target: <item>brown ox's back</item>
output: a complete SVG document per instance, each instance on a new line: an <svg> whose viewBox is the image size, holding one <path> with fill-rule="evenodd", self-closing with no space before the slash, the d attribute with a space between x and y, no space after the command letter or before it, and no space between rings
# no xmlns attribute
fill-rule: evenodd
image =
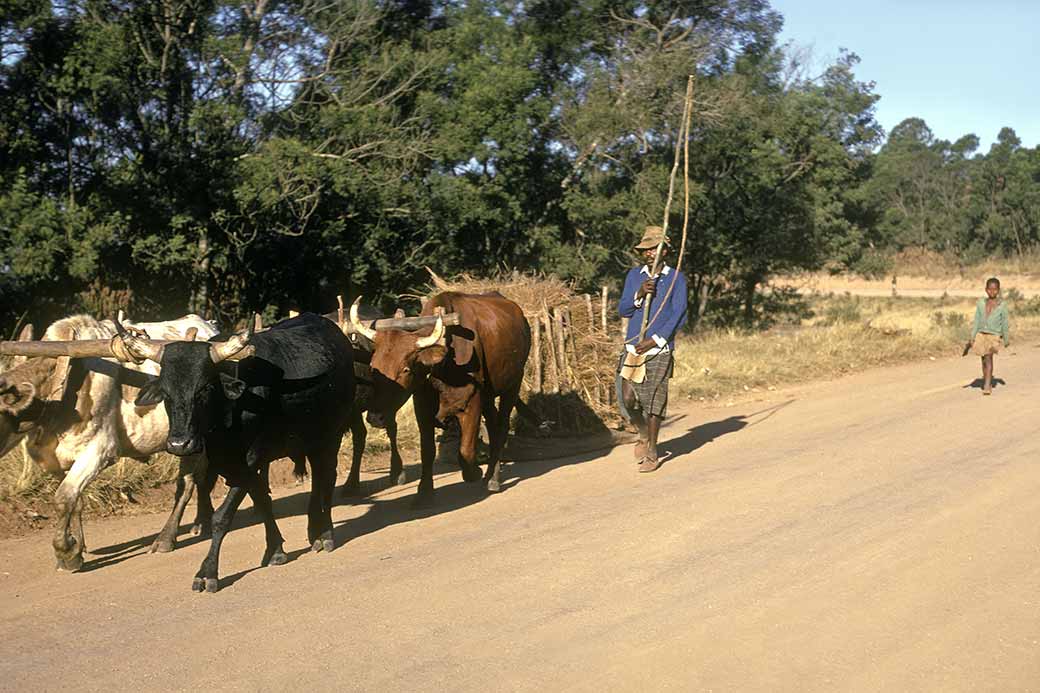
<svg viewBox="0 0 1040 693"><path fill-rule="evenodd" d="M460 317L460 326L477 334L474 346L480 369L472 374L494 393L498 394L519 386L523 378L525 365L530 351L531 343L530 327L520 307L514 302L495 292L480 294L467 294L456 292L443 292L433 297L423 309L422 315L433 315L435 307L443 307L445 313L457 313ZM458 349L458 340L453 335L452 340L453 348Z"/></svg>

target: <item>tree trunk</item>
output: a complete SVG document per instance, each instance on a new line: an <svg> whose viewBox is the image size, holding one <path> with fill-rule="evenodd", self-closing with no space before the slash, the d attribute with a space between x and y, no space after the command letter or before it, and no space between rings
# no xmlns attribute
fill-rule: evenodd
<svg viewBox="0 0 1040 693"><path fill-rule="evenodd" d="M208 319L209 315L208 307L209 297L208 284L209 280L210 256L207 231L203 231L200 235L197 244L197 258L196 262L195 281L190 302L189 311Z"/></svg>
<svg viewBox="0 0 1040 693"><path fill-rule="evenodd" d="M744 316L747 326L752 326L754 322L754 302L756 290L759 280L757 273L753 273L745 278L744 295Z"/></svg>
<svg viewBox="0 0 1040 693"><path fill-rule="evenodd" d="M694 303L695 309L691 325L691 330L697 330L705 314L711 287L711 282L708 278L700 277L695 283L693 292Z"/></svg>

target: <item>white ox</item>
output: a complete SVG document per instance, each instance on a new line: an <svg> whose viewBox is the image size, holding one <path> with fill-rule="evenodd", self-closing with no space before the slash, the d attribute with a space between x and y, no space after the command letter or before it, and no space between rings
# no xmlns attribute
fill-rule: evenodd
<svg viewBox="0 0 1040 693"><path fill-rule="evenodd" d="M82 566L84 547L81 494L87 485L105 468L124 456L145 461L151 454L164 450L169 426L164 407L135 407L134 400L148 376L158 375L160 366L148 360L140 365L121 364L114 359L57 357L18 357L10 370L0 374L0 456L24 439L28 453L46 472L64 478L54 496L59 518L53 543L58 570L76 571ZM183 512L197 483L205 477L205 456L181 458L174 509L152 546L152 551L172 551ZM44 332L43 340L110 339L116 334L113 322L78 314L55 322ZM123 323L145 331L153 339L190 339L189 329L197 331L198 339L207 340L217 333L213 325L194 314L164 323ZM207 484L200 484L197 519L192 533L207 532L213 511ZM31 339L31 331L19 337Z"/></svg>

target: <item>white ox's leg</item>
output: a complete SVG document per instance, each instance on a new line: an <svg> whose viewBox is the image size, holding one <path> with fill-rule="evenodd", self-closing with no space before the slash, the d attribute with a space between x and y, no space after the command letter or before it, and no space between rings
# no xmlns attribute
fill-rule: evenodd
<svg viewBox="0 0 1040 693"><path fill-rule="evenodd" d="M59 518L53 543L58 570L77 571L83 564L83 541L81 519L78 523L77 536L71 536L70 526L75 518L83 489L113 460L112 456L92 442L78 455L72 467L55 493L55 502Z"/></svg>
<svg viewBox="0 0 1040 693"><path fill-rule="evenodd" d="M199 455L180 458L178 478L176 489L174 507L166 523L151 545L151 552L167 553L174 550L175 543L184 511L193 494L196 484L196 470L201 467L205 474L205 458ZM201 508L208 499L208 489L200 489L199 507ZM205 498L200 494L206 494Z"/></svg>

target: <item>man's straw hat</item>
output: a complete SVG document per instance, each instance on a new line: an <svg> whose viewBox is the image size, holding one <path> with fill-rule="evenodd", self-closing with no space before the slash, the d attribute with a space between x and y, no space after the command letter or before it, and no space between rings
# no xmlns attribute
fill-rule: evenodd
<svg viewBox="0 0 1040 693"><path fill-rule="evenodd" d="M637 250L656 249L663 239L667 246L669 241L665 238L663 228L658 226L646 226L642 238L634 247Z"/></svg>

